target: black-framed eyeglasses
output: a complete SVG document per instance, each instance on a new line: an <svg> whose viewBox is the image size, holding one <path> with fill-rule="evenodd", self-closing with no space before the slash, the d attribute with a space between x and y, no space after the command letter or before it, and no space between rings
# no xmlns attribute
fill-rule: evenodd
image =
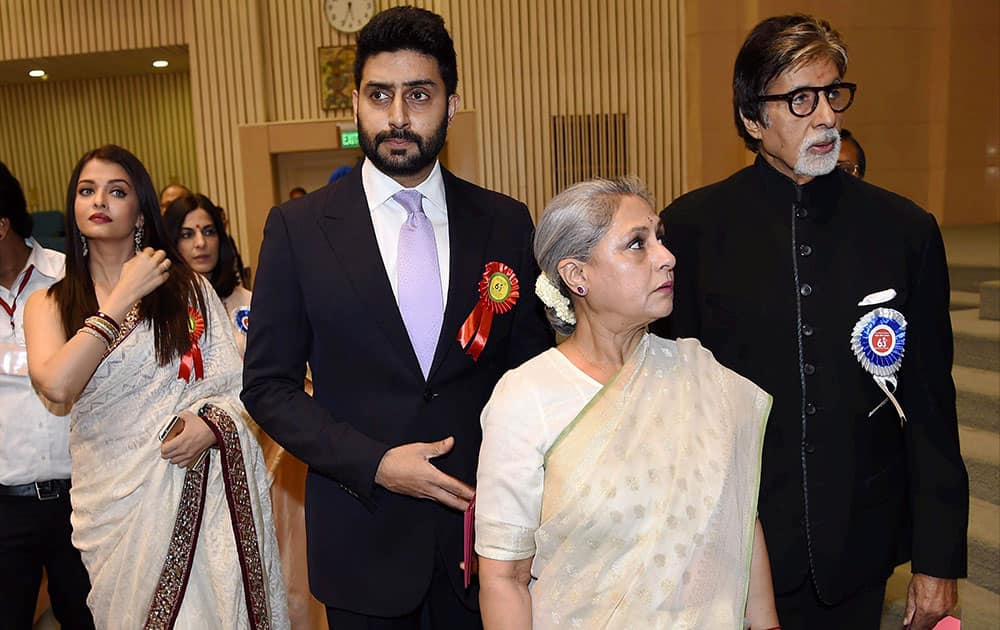
<svg viewBox="0 0 1000 630"><path fill-rule="evenodd" d="M785 101L788 105L790 112L797 117L806 117L811 115L818 106L820 93L824 94L831 109L838 114L847 110L853 102L857 85L853 83L842 82L820 87L802 87L787 93L775 95L763 95L757 98L760 102L775 101Z"/></svg>

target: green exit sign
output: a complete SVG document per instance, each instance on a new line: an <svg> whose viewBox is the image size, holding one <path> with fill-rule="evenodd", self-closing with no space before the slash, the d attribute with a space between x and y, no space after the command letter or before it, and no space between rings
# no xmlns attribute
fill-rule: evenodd
<svg viewBox="0 0 1000 630"><path fill-rule="evenodd" d="M341 131L340 140L341 148L355 148L359 147L359 134L357 130L348 131Z"/></svg>

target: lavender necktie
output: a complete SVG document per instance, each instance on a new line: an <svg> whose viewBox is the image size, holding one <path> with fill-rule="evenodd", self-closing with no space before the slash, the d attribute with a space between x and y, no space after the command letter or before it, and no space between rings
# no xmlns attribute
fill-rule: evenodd
<svg viewBox="0 0 1000 630"><path fill-rule="evenodd" d="M393 199L405 208L408 215L400 230L397 253L397 290L399 309L422 371L426 379L432 363L443 318L441 281L436 243L432 224L422 209L422 195L419 191L403 189L393 195Z"/></svg>

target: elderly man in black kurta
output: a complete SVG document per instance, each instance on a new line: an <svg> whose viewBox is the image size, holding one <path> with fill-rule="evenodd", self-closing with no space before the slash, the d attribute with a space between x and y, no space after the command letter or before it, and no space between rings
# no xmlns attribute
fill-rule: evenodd
<svg viewBox="0 0 1000 630"><path fill-rule="evenodd" d="M784 628L878 628L886 581L896 564L913 560L906 619L913 628L930 628L957 602L956 578L965 576L968 480L959 449L952 366L952 336L948 311L949 287L943 244L935 218L908 200L836 170L842 114L852 104L857 86L843 81L848 56L838 33L824 21L801 15L766 19L751 32L736 59L734 79L734 115L739 133L757 157L755 163L723 181L680 197L663 212L668 247L677 255L674 315L653 328L675 337L698 337L723 364L750 378L775 396L765 440L759 510L770 551L779 615Z"/></svg>

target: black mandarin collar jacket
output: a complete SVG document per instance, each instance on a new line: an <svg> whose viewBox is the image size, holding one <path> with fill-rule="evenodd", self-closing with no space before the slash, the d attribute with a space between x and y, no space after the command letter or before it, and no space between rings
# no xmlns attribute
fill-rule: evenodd
<svg viewBox="0 0 1000 630"><path fill-rule="evenodd" d="M682 196L663 211L667 245L676 256L674 314L652 326L654 331L672 337L697 337L724 364L756 382L775 397L765 437L759 507L778 593L790 591L811 574L822 600L833 604L861 588L885 581L896 564L912 558L913 570L940 577L965 576L968 480L959 449L952 366L952 336L948 309L949 287L942 239L934 217L906 199L835 170L800 187L758 157L755 163L725 180ZM892 406L886 403L870 419L868 414L885 397L851 352L850 337L856 321L876 306L857 306L866 295L893 288L897 296L877 306L896 309L907 319L907 337L897 396L909 420L903 428Z"/></svg>

